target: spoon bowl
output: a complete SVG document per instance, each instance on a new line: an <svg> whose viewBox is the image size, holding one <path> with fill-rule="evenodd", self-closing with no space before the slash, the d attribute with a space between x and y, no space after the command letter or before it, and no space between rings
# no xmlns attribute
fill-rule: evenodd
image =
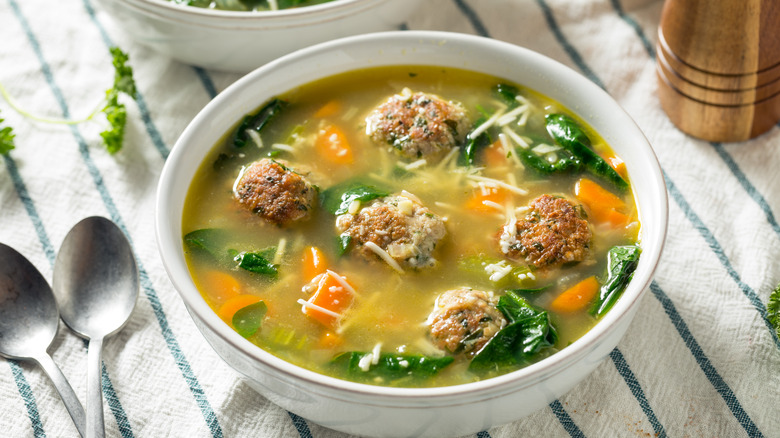
<svg viewBox="0 0 780 438"><path fill-rule="evenodd" d="M85 412L75 393L62 372L47 351L57 332L59 320L59 313L52 289L37 269L21 254L9 246L0 243L0 355L9 359L30 360L37 362L50 377L62 399L80 434L85 435Z"/></svg>
<svg viewBox="0 0 780 438"><path fill-rule="evenodd" d="M82 220L73 227L65 238L56 259L53 278L54 292L60 305L60 316L68 327L81 337L89 340L88 357L87 410L87 436L104 437L102 394L100 385L102 344L105 338L121 330L129 318L135 306L139 290L139 277L135 258L127 238L115 224L106 218L94 216Z"/></svg>

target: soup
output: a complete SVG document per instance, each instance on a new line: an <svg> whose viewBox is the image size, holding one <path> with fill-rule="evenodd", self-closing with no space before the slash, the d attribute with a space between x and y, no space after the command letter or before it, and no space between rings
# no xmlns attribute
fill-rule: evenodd
<svg viewBox="0 0 780 438"><path fill-rule="evenodd" d="M288 91L248 114L208 155L194 177L184 205L183 242L190 273L203 298L226 323L256 345L289 362L323 374L369 384L391 386L449 386L489 378L524 367L559 351L586 333L615 302L633 273L639 256L640 223L624 164L601 138L567 110L546 97L500 78L457 69L417 66L375 68L340 74Z"/></svg>
<svg viewBox="0 0 780 438"><path fill-rule="evenodd" d="M329 2L334 0L169 0L175 3L203 8L223 10L242 11L269 11L287 9L315 5Z"/></svg>

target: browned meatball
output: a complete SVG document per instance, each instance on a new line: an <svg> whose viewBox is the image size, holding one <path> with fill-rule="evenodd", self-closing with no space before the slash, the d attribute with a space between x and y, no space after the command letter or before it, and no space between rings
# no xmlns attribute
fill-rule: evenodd
<svg viewBox="0 0 780 438"><path fill-rule="evenodd" d="M434 345L452 354L462 354L471 357L481 350L484 345L502 328L507 324L505 317L495 306L496 300L488 293L468 288L461 288L444 292L437 299L433 310L429 317L430 333Z"/></svg>
<svg viewBox="0 0 780 438"><path fill-rule="evenodd" d="M234 196L239 203L266 220L275 224L284 225L307 219L311 212L317 193L316 188L302 175L290 169L284 161L265 158L251 164L242 170L237 179L234 186Z"/></svg>
<svg viewBox="0 0 780 438"><path fill-rule="evenodd" d="M402 155L408 158L425 158L429 160L436 160L451 149L464 141L470 127L470 122L465 110L460 103L446 101L437 96L424 93L413 93L406 88L401 94L392 96L384 103L378 106L366 119L366 133L378 144L390 144Z"/></svg>
<svg viewBox="0 0 780 438"><path fill-rule="evenodd" d="M366 243L371 242L383 250L401 266L416 268L433 266L436 261L431 254L438 243L447 234L443 221L416 200L400 195L376 199L352 214L346 213L337 217L336 226L339 232L350 236L357 252L368 259L377 259L377 255Z"/></svg>
<svg viewBox="0 0 780 438"><path fill-rule="evenodd" d="M577 207L565 198L543 195L531 202L530 209L525 218L506 224L499 233L499 244L501 251L511 259L522 260L539 268L556 266L572 262L578 262L584 260L587 254L592 233L587 221L582 218Z"/></svg>

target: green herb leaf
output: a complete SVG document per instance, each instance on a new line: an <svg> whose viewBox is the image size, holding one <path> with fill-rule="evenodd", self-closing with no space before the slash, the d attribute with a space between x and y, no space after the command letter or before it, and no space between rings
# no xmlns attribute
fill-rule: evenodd
<svg viewBox="0 0 780 438"><path fill-rule="evenodd" d="M220 260L225 258L225 246L227 242L228 235L225 230L213 228L194 230L184 236L184 241L188 248L193 251L202 251L210 255L216 259Z"/></svg>
<svg viewBox="0 0 780 438"><path fill-rule="evenodd" d="M370 353L358 352L346 352L340 354L333 359L332 364L337 372L354 381L391 386L397 385L402 382L423 380L432 377L455 360L451 357L432 357L420 355L385 353L381 354L376 364L371 364L365 372L359 365L361 360Z"/></svg>
<svg viewBox="0 0 780 438"><path fill-rule="evenodd" d="M518 148L514 148L518 156L526 166L542 174L547 174L571 171L576 171L580 169L582 165L582 161L567 150L559 150L555 152L557 159L553 162L548 161L546 157L541 156L536 153L530 148Z"/></svg>
<svg viewBox="0 0 780 438"><path fill-rule="evenodd" d="M547 131L558 144L570 152L576 157L580 159L586 170L592 174L605 180L611 183L620 190L624 190L628 188L628 183L603 159L592 150L590 139L580 126L569 116L562 114L549 114L545 116Z"/></svg>
<svg viewBox="0 0 780 438"><path fill-rule="evenodd" d="M458 164L462 166L469 166L475 163L477 152L493 143L492 139L488 131L485 131L475 137L472 134L475 129L486 122L488 118L480 117L474 124L472 130L467 136L467 142L463 147L460 155L458 159Z"/></svg>
<svg viewBox="0 0 780 438"><path fill-rule="evenodd" d="M345 183L336 185L321 192L322 205L328 211L336 215L339 215L347 212L352 202L357 201L364 203L377 198L388 196L389 192L371 185L367 185L355 182L347 182Z"/></svg>
<svg viewBox="0 0 780 438"><path fill-rule="evenodd" d="M474 357L469 367L470 370L483 372L500 370L502 368L530 362L533 357L545 348L553 346L557 340L557 333L550 320L548 313L532 306L520 296L512 292L508 293L500 298L497 307L502 312L510 323L499 331Z"/></svg>
<svg viewBox="0 0 780 438"><path fill-rule="evenodd" d="M777 336L780 337L780 284L779 284L770 295L767 305L767 310L770 323L774 326Z"/></svg>
<svg viewBox="0 0 780 438"><path fill-rule="evenodd" d="M271 260L273 252L269 258L270 249L267 249L261 252L242 252L235 256L234 260L238 263L238 267L247 271L272 277L276 277L278 273L278 265L272 264Z"/></svg>
<svg viewBox="0 0 780 438"><path fill-rule="evenodd" d="M110 48L113 58L112 62L115 69L114 82L113 87L106 91L106 104L100 111L104 113L109 124L109 128L100 133L107 150L110 154L114 154L122 149L124 138L124 133L127 117L126 106L118 101L119 93L124 93L134 100L136 96L136 86L132 75L133 71L131 67L127 65L129 56L116 47Z"/></svg>
<svg viewBox="0 0 780 438"><path fill-rule="evenodd" d="M13 127L7 126L0 128L0 154L7 154L16 147L14 141L15 135L13 132ZM4 122L4 118L0 118L0 123Z"/></svg>
<svg viewBox="0 0 780 438"><path fill-rule="evenodd" d="M267 311L267 305L262 301L258 302L240 309L235 313L232 319L232 324L236 331L242 336L247 338L253 335L259 330L262 325L263 319Z"/></svg>
<svg viewBox="0 0 780 438"><path fill-rule="evenodd" d="M343 256L349 249L350 245L352 241L352 237L348 234L342 234L337 237L338 251L338 255Z"/></svg>
<svg viewBox="0 0 780 438"><path fill-rule="evenodd" d="M615 246L609 250L608 255L607 280L600 289L598 298L589 312L596 317L602 317L615 303L631 279L638 263L639 257L641 251L639 246L629 245L627 246Z"/></svg>
<svg viewBox="0 0 780 438"><path fill-rule="evenodd" d="M517 87L510 85L501 83L494 86L493 90L495 95L502 101L511 109L518 106L519 102L517 101L516 96L520 93Z"/></svg>
<svg viewBox="0 0 780 438"><path fill-rule="evenodd" d="M246 146L249 136L248 131L252 131L260 133L267 124L271 120L286 106L287 102L279 99L274 98L256 113L251 115L246 115L235 132L233 138L233 143L234 147L239 148Z"/></svg>

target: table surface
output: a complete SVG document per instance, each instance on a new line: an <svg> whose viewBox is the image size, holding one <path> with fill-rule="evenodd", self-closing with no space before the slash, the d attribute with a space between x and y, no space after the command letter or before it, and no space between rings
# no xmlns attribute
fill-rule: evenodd
<svg viewBox="0 0 780 438"><path fill-rule="evenodd" d="M696 140L678 131L661 110L656 93L655 41L662 5L661 0L426 0L403 28L442 30L482 35L528 47L575 69L605 89L633 117L653 145L663 169L669 196L669 234L656 277L624 339L595 372L564 396L527 418L479 433L479 437L562 436L780 437L780 342L768 327L766 304L771 291L780 281L780 170L780 129L776 126L758 138L743 143L721 144ZM0 117L15 130L17 148L2 158L0 169L0 240L26 255L50 281L56 252L69 228L85 216L99 215L111 218L130 236L142 277L141 295L128 327L103 345L106 436L271 437L345 437L298 417L259 397L218 358L196 329L162 268L154 236L155 185L171 146L197 112L241 75L197 69L171 60L129 40L94 0L0 0L0 82L23 108L35 114L77 118L91 111L113 80L109 45L117 45L129 54L139 92L138 102L129 101L125 148L113 157L102 148L98 122L69 126L38 123L22 117L0 99ZM0 360L0 436L78 436L69 416L45 374L31 363ZM83 402L86 390L86 343L61 326L50 351Z"/></svg>

